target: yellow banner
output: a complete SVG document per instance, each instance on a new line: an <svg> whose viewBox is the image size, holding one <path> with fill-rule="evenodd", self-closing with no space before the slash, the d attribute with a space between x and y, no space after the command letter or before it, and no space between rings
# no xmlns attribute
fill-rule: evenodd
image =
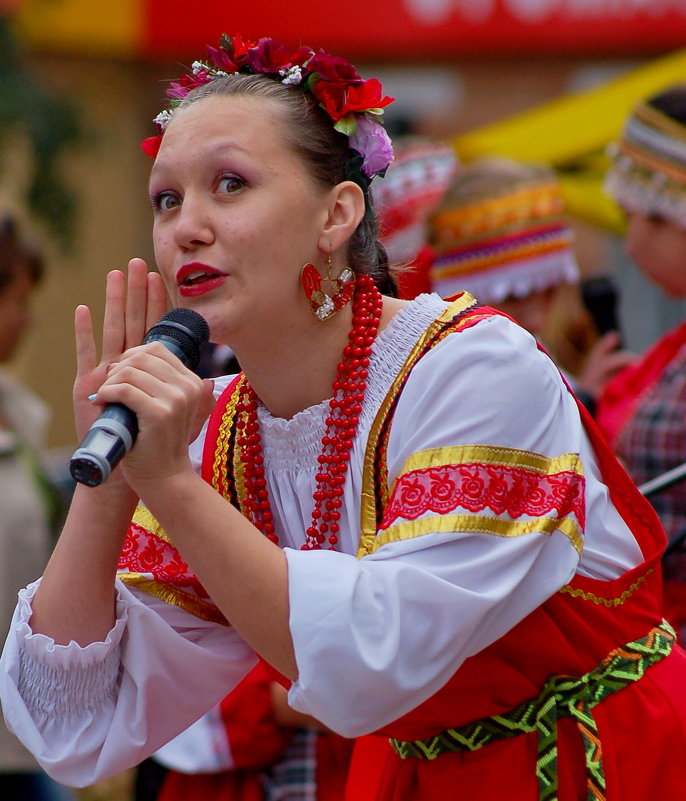
<svg viewBox="0 0 686 801"><path fill-rule="evenodd" d="M24 0L14 17L17 35L32 48L101 57L130 57L139 54L139 45L143 23L143 0L107 0L103 3L96 0Z"/></svg>
<svg viewBox="0 0 686 801"><path fill-rule="evenodd" d="M545 162L557 168L562 181L568 213L592 223L616 231L623 229L622 215L614 203L602 190L602 181L607 164L604 148L619 136L628 115L637 102L674 84L686 82L686 49L647 64L598 88L576 93L523 113L453 138L452 143L463 162L489 155L508 156L516 160Z"/></svg>

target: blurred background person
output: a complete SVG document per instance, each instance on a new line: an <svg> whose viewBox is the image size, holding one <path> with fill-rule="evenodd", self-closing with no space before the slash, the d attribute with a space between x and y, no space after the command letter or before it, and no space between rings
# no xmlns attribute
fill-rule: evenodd
<svg viewBox="0 0 686 801"><path fill-rule="evenodd" d="M394 275L398 288L398 296L404 299L412 299L418 295L432 290L429 272L433 254L428 242L428 220L459 171L459 160L453 147L447 142L410 134L405 134L393 139L395 156L384 177L372 185L371 190L379 217L381 238L391 264L397 267Z"/></svg>
<svg viewBox="0 0 686 801"><path fill-rule="evenodd" d="M349 763L354 741L343 738L325 729L311 718L296 712L288 706L286 691L260 662L221 703L139 767L135 801L301 801L343 801Z"/></svg>
<svg viewBox="0 0 686 801"><path fill-rule="evenodd" d="M461 169L446 192L436 212L430 219L429 241L433 249L430 277L432 288L444 298L465 289L482 302L505 312L543 343L560 364L559 355L547 340L546 334L554 325L555 304L559 291L571 285L578 288L580 276L573 245L573 232L564 214L564 206L559 182L553 170L545 164L522 163L503 157L489 157L474 161ZM633 355L619 349L619 332L611 331L601 336L589 349L577 375L565 374L577 395L592 413L598 393L610 376L633 360Z"/></svg>
<svg viewBox="0 0 686 801"><path fill-rule="evenodd" d="M40 463L40 454L50 417L47 405L0 366L0 590L3 605L0 610L3 639L8 629L18 590L41 574L51 551L60 515L59 499ZM38 250L22 238L14 220L6 214L0 222L0 365L12 359L31 323L30 300L43 274L43 260ZM5 801L70 801L74 796L43 773L31 755L7 729L0 717L0 797Z"/></svg>
<svg viewBox="0 0 686 801"><path fill-rule="evenodd" d="M628 119L619 142L612 148L614 157L606 182L607 189L627 214L626 250L642 272L672 298L686 298L686 84L669 88L638 104ZM605 388L598 407L598 421L607 438L634 480L640 485L657 478L686 462L686 323L682 323L659 339L639 361L619 373ZM680 480L650 494L649 498L659 515L670 540L664 562L665 590L669 616L681 631L682 642L686 633L686 481Z"/></svg>

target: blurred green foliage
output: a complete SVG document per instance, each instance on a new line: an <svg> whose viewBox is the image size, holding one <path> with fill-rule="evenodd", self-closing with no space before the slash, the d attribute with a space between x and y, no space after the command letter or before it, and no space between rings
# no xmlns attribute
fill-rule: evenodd
<svg viewBox="0 0 686 801"><path fill-rule="evenodd" d="M8 18L0 15L0 146L10 133L20 132L27 137L32 157L32 162L25 201L28 210L50 230L64 247L69 247L74 229L76 199L60 172L59 157L66 147L75 143L82 135L78 111L71 101L45 88L29 67L13 32Z"/></svg>

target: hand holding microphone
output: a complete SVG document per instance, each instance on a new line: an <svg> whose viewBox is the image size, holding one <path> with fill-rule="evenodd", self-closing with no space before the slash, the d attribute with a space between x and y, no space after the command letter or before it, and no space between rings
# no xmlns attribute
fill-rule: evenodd
<svg viewBox="0 0 686 801"><path fill-rule="evenodd" d="M139 430L136 415L124 404L112 403L107 405L93 424L70 460L70 472L77 482L93 487L97 486L105 481L122 458L134 445ZM182 361L185 366L193 370L198 366L202 352L209 339L209 327L201 315L191 309L177 308L165 314L146 334L143 343L159 342Z"/></svg>

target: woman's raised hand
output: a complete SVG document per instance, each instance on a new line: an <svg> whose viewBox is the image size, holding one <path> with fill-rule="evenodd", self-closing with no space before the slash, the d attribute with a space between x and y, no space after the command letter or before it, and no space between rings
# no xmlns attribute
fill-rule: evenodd
<svg viewBox="0 0 686 801"><path fill-rule="evenodd" d="M166 293L160 275L149 271L144 260L136 258L129 262L127 275L117 269L107 275L106 296L101 353L98 357L90 309L86 306L78 306L75 312L75 322L77 373L73 389L73 398L77 436L80 441L103 408L94 404L87 398L99 390L106 378L109 365L117 363L127 349L141 343L148 328L153 324L167 311L168 305Z"/></svg>
<svg viewBox="0 0 686 801"><path fill-rule="evenodd" d="M129 263L128 278L117 270L108 274L102 352L98 361L89 311L85 306L77 309L76 320L78 372L75 387L75 403L78 432L82 436L105 404L122 402L137 415L139 431L134 448L123 460L120 474L140 497L146 479L157 481L167 472L173 474L190 468L187 446L197 435L213 404L212 381L204 381L183 365L180 360L159 342L142 344L146 330L160 318L167 308L166 297L159 275L149 273L143 260L135 259ZM88 401L88 396L96 392L95 404Z"/></svg>

